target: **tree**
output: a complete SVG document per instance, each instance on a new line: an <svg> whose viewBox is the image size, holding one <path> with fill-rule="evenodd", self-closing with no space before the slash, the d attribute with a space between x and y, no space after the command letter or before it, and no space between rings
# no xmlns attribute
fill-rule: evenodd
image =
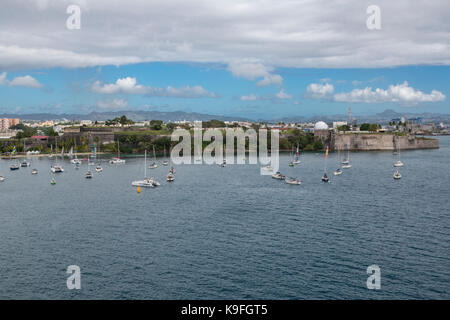
<svg viewBox="0 0 450 320"><path fill-rule="evenodd" d="M154 130L160 130L162 129L163 121L161 120L151 120L150 123L150 127Z"/></svg>
<svg viewBox="0 0 450 320"><path fill-rule="evenodd" d="M338 126L337 129L339 131L350 131L350 126L346 124L347 125Z"/></svg>

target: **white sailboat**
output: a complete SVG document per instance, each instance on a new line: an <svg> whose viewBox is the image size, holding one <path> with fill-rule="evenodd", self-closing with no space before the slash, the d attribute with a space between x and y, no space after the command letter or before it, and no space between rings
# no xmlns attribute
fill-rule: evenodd
<svg viewBox="0 0 450 320"><path fill-rule="evenodd" d="M397 155L398 153L398 158L397 162L395 162L393 166L396 167L403 167L404 165L402 161L400 159L400 147L398 142L397 144L397 149L398 147Z"/></svg>
<svg viewBox="0 0 450 320"><path fill-rule="evenodd" d="M347 157L342 161L342 165L341 168L345 169L350 168L353 166L350 163L350 156L349 149L348 145L346 145L347 153Z"/></svg>
<svg viewBox="0 0 450 320"><path fill-rule="evenodd" d="M146 162L147 158L147 152L145 149L144 166L144 179L142 180L137 180L132 182L132 186L139 187L143 187L152 188L160 185L160 183L156 181L152 178L148 178L147 175L147 166Z"/></svg>
<svg viewBox="0 0 450 320"><path fill-rule="evenodd" d="M5 179L4 175L0 173L0 182L3 182Z"/></svg>
<svg viewBox="0 0 450 320"><path fill-rule="evenodd" d="M285 180L286 177L285 176L280 173L282 172L276 172L276 173L272 175L273 180L274 179Z"/></svg>
<svg viewBox="0 0 450 320"><path fill-rule="evenodd" d="M295 166L295 164L299 164L302 162L299 159L299 146L297 145L296 153L295 154L295 158L293 162L292 162Z"/></svg>
<svg viewBox="0 0 450 320"><path fill-rule="evenodd" d="M163 167L164 166L168 166L169 165L169 161L165 160L162 162ZM166 156L166 149L164 144L164 159ZM170 158L170 155L169 156Z"/></svg>
<svg viewBox="0 0 450 320"><path fill-rule="evenodd" d="M57 163L57 156L55 157L55 161L56 163L55 164L51 166L51 172L54 173L60 173L64 172L64 170L62 166ZM64 149L63 147L61 154L63 154Z"/></svg>
<svg viewBox="0 0 450 320"><path fill-rule="evenodd" d="M402 176L401 175L398 170L393 174L393 178L397 180L400 179L401 179Z"/></svg>
<svg viewBox="0 0 450 320"><path fill-rule="evenodd" d="M157 163L156 165L156 159L155 148L153 145L153 160L154 160L152 164L151 165L150 164L148 168L150 169L154 169L158 167Z"/></svg>
<svg viewBox="0 0 450 320"><path fill-rule="evenodd" d="M113 158L108 162L111 164L123 164L127 161L123 159L120 159L120 150L119 139L118 137L117 146L118 152L118 156Z"/></svg>
<svg viewBox="0 0 450 320"><path fill-rule="evenodd" d="M332 173L336 176L338 176L342 174L342 170L339 168L338 168ZM340 150L338 147L338 161L341 162Z"/></svg>

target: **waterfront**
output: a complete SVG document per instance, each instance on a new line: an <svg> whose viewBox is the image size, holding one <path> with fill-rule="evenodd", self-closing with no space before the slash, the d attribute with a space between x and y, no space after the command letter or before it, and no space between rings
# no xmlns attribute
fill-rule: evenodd
<svg viewBox="0 0 450 320"><path fill-rule="evenodd" d="M331 184L323 184L320 180L323 170L323 153L306 153L301 156L301 164L290 169L287 165L292 158L287 154L281 156L281 171L288 176L296 176L302 180L302 186L292 186L259 174L259 166L229 165L225 167L201 165L178 165L174 184L164 183L168 168L162 166L147 172L163 183L161 187L137 193L130 181L143 177L143 158L127 158L127 165L113 167L104 161L102 173L95 173L92 180L85 180L86 164L76 171L66 159L63 164L67 172L56 176L57 184L50 186L50 160L44 158L32 160L32 167L9 172L10 161L0 160L0 171L8 179L0 184L0 298L64 299L69 298L100 299L369 299L450 299L450 293L450 223L448 208L450 137L439 137L441 149L405 151L401 155L406 167L400 168L403 178L394 182L392 164L397 158L390 152L363 152L350 154L353 167L338 177L330 175L337 165L336 154L331 154L328 162ZM381 266L382 290L376 291L366 289L366 267L373 264ZM82 290L69 291L66 286L66 267L73 264L81 266ZM36 177L29 174L34 167L40 170Z"/></svg>

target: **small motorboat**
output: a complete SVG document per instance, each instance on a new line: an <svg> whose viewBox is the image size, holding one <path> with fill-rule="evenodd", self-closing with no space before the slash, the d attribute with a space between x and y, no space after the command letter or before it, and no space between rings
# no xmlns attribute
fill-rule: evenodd
<svg viewBox="0 0 450 320"><path fill-rule="evenodd" d="M29 167L30 165L30 163L26 161L24 161L19 165L22 167Z"/></svg>
<svg viewBox="0 0 450 320"><path fill-rule="evenodd" d="M63 170L62 166L58 165L55 165L51 166L51 171L54 173L60 173L64 172L64 168Z"/></svg>
<svg viewBox="0 0 450 320"><path fill-rule="evenodd" d="M302 182L298 179L294 178L287 178L289 179L285 179L285 181L287 184L294 185L300 185L301 183Z"/></svg>
<svg viewBox="0 0 450 320"><path fill-rule="evenodd" d="M342 174L342 170L338 168L338 169L333 172L334 175L337 176Z"/></svg>
<svg viewBox="0 0 450 320"><path fill-rule="evenodd" d="M273 171L273 169L269 164L268 166L262 167L261 170L268 171Z"/></svg>
<svg viewBox="0 0 450 320"><path fill-rule="evenodd" d="M169 182L173 182L175 178L173 174L171 173L169 173L166 178L166 181Z"/></svg>
<svg viewBox="0 0 450 320"><path fill-rule="evenodd" d="M87 179L92 179L93 175L91 171L87 171L89 172L86 172L85 177Z"/></svg>
<svg viewBox="0 0 450 320"><path fill-rule="evenodd" d="M33 169L31 173L33 175L34 175L38 174L38 170L37 169Z"/></svg>
<svg viewBox="0 0 450 320"><path fill-rule="evenodd" d="M127 161L126 160L118 158L119 157L114 157L116 158L112 158L109 162L111 164L123 164Z"/></svg>
<svg viewBox="0 0 450 320"><path fill-rule="evenodd" d="M162 164L164 166L168 166L169 164L169 162L167 161L163 161Z"/></svg>
<svg viewBox="0 0 450 320"><path fill-rule="evenodd" d="M397 179L401 179L402 176L401 175L397 170L393 175L393 178L397 180Z"/></svg>
<svg viewBox="0 0 450 320"><path fill-rule="evenodd" d="M72 159L71 162L70 160L71 164L79 165L83 162L79 159L75 158L76 159Z"/></svg>
<svg viewBox="0 0 450 320"><path fill-rule="evenodd" d="M154 161L152 164L147 167L150 169L154 169L158 167L158 166Z"/></svg>
<svg viewBox="0 0 450 320"><path fill-rule="evenodd" d="M347 159L342 159L344 160L340 163L344 165L345 165L349 164L349 160Z"/></svg>
<svg viewBox="0 0 450 320"><path fill-rule="evenodd" d="M0 176L0 182L3 182L5 179L5 177L1 175Z"/></svg>
<svg viewBox="0 0 450 320"><path fill-rule="evenodd" d="M96 166L95 170L97 171L95 172L102 172L103 170L101 166Z"/></svg>
<svg viewBox="0 0 450 320"><path fill-rule="evenodd" d="M20 166L19 164L12 164L10 167L11 172L12 171L17 170L19 170Z"/></svg>
<svg viewBox="0 0 450 320"><path fill-rule="evenodd" d="M340 167L344 169L350 168L353 166L351 164L347 163L348 164L344 164Z"/></svg>
<svg viewBox="0 0 450 320"><path fill-rule="evenodd" d="M143 180L133 181L132 184L132 186L139 187L145 187L152 188L158 186L160 186L160 183L156 181L152 178L146 178Z"/></svg>
<svg viewBox="0 0 450 320"><path fill-rule="evenodd" d="M51 179L50 183L51 185L55 185L56 184L56 180L55 179Z"/></svg>
<svg viewBox="0 0 450 320"><path fill-rule="evenodd" d="M293 161L292 160L289 164L289 167L294 167L295 165Z"/></svg>
<svg viewBox="0 0 450 320"><path fill-rule="evenodd" d="M329 179L326 173L324 173L324 175L322 177L322 181L325 182L329 182Z"/></svg>
<svg viewBox="0 0 450 320"><path fill-rule="evenodd" d="M272 178L282 180L286 179L284 178L286 177L279 172L276 172L276 173L272 175Z"/></svg>
<svg viewBox="0 0 450 320"><path fill-rule="evenodd" d="M402 167L405 165L401 162L403 161L398 160L395 164L394 162L394 167Z"/></svg>

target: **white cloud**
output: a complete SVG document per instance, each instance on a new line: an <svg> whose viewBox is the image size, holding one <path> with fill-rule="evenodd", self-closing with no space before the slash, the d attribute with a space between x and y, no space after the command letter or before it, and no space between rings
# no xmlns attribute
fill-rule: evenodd
<svg viewBox="0 0 450 320"><path fill-rule="evenodd" d="M263 76L265 77L261 80L257 82L257 86L261 87L264 86L275 85L279 87L282 83L283 82L283 78L279 75L275 74L270 74L265 76Z"/></svg>
<svg viewBox="0 0 450 320"><path fill-rule="evenodd" d="M292 99L293 96L288 94L284 91L284 89L280 90L275 96L276 98L284 100L287 99Z"/></svg>
<svg viewBox="0 0 450 320"><path fill-rule="evenodd" d="M34 78L28 75L25 76L17 77L16 77L11 81L9 81L9 86L22 86L30 88L39 88L43 86L41 83L40 83Z"/></svg>
<svg viewBox="0 0 450 320"><path fill-rule="evenodd" d="M268 95L260 96L253 94L245 95L240 97L241 102L242 101L247 101L266 100L288 100L293 98L293 96L285 92L282 88L279 92L273 95Z"/></svg>
<svg viewBox="0 0 450 320"><path fill-rule="evenodd" d="M116 99L108 100L102 100L98 101L97 105L100 109L107 110L119 110L124 108L127 107L128 103L126 100L118 98L114 98Z"/></svg>
<svg viewBox="0 0 450 320"><path fill-rule="evenodd" d="M331 84L326 83L324 84L311 83L311 84L307 86L307 91L305 96L309 98L316 98L314 99L326 98L330 97L333 94L334 90L334 86Z"/></svg>
<svg viewBox="0 0 450 320"><path fill-rule="evenodd" d="M6 76L7 74L8 73L4 72L0 74L0 85L1 85L5 84L6 80Z"/></svg>
<svg viewBox="0 0 450 320"><path fill-rule="evenodd" d="M342 2L316 1L262 1L245 0L234 2L226 0L204 1L199 0L187 1L182 0L148 1L137 0L119 1L104 0L88 1L73 0L82 7L82 28L75 32L65 29L65 12L67 1L36 0L34 7L27 1L3 1L0 22L0 69L48 68L57 66L71 68L111 64L120 65L145 61L182 61L227 63L233 60L242 61L250 59L277 67L330 67L334 68L351 67L389 67L402 65L437 64L450 65L450 21L445 13L450 11L449 0L420 1L412 6L408 0L378 0L377 4L382 10L382 29L377 31L368 30L365 23L367 2L354 0Z"/></svg>
<svg viewBox="0 0 450 320"><path fill-rule="evenodd" d="M214 93L210 92L201 86L187 86L176 88L169 86L166 88L151 87L138 84L136 78L130 77L116 79L115 83L102 85L99 81L94 82L91 88L93 92L104 94L114 94L118 93L129 94L144 94L148 96L157 97L191 98L203 98L201 97L215 98L219 97Z"/></svg>
<svg viewBox="0 0 450 320"><path fill-rule="evenodd" d="M254 94L252 94L245 96L241 96L240 100L243 101L254 101L259 99L259 97L258 96Z"/></svg>
<svg viewBox="0 0 450 320"><path fill-rule="evenodd" d="M350 92L344 93L339 93L334 95L334 100L340 102L350 102L373 103L378 103L391 102L403 104L415 104L423 102L435 102L444 101L446 97L442 92L436 90L432 90L431 93L427 94L419 90L417 90L409 86L406 81L402 84L392 85L391 84L387 90L377 88L373 91L371 87L367 87L363 89L355 89Z"/></svg>
<svg viewBox="0 0 450 320"><path fill-rule="evenodd" d="M266 66L260 62L248 61L233 61L228 64L228 70L235 76L240 78L244 78L248 80L254 80L260 78L264 78L257 82L257 86L261 87L265 86L274 85L279 86L283 83L283 78L277 74L273 74L270 72L274 69Z"/></svg>
<svg viewBox="0 0 450 320"><path fill-rule="evenodd" d="M96 81L92 86L92 90L97 93L108 94L122 93L129 94L143 94L147 93L148 89L141 85L136 85L136 78L127 77L125 78L120 78L116 80L116 83L111 84L107 84L101 85L100 81Z"/></svg>

